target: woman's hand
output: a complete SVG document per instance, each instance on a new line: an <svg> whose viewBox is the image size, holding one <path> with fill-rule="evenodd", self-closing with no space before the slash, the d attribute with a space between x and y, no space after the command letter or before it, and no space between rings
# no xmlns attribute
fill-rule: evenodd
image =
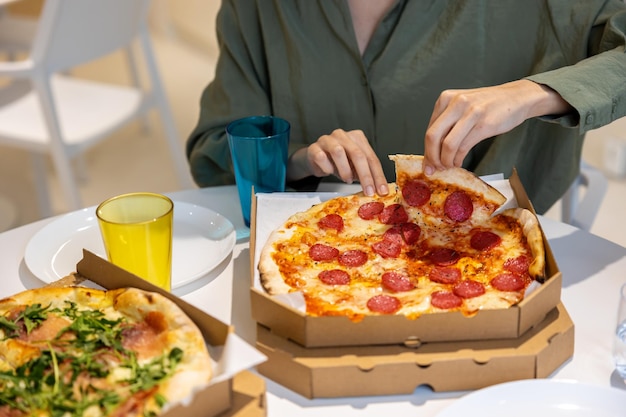
<svg viewBox="0 0 626 417"><path fill-rule="evenodd" d="M305 148L299 150L292 155L288 164L287 175L289 180L296 180L311 175L319 177L334 175L347 183L359 181L365 194L371 196L375 194L384 195L388 194L387 182L379 159L372 148L367 138L361 130L345 131L341 129L337 129L330 134L322 136L314 143Z"/></svg>
<svg viewBox="0 0 626 417"><path fill-rule="evenodd" d="M530 118L550 114L563 114L572 110L571 106L557 93L549 87L526 80L520 80L497 86L462 90L447 90L441 93L435 105L425 137L424 169L427 176L435 171L461 165L471 148L483 140L509 131Z"/></svg>

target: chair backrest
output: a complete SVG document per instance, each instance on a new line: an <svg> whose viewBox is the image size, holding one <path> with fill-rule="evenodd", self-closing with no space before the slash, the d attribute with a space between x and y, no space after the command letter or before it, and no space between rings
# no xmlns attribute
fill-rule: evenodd
<svg viewBox="0 0 626 417"><path fill-rule="evenodd" d="M31 57L35 67L45 68L47 72L61 71L106 55L130 44L146 21L150 0L46 0L41 13L38 30L35 36Z"/></svg>

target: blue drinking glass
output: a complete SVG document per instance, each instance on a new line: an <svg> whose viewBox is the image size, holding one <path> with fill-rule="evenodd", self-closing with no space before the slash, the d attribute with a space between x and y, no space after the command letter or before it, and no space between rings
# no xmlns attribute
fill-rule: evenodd
<svg viewBox="0 0 626 417"><path fill-rule="evenodd" d="M253 185L255 192L281 192L285 190L290 125L286 120L271 116L255 116L244 118L231 122L226 129L244 221L246 226L250 227L251 195Z"/></svg>

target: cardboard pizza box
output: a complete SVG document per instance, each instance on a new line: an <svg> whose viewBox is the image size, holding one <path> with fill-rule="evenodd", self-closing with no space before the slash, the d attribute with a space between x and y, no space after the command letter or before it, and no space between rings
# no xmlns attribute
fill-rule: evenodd
<svg viewBox="0 0 626 417"><path fill-rule="evenodd" d="M546 237L542 232L546 253L546 280L520 303L507 309L483 310L468 318L459 312L454 312L423 315L417 319L409 319L399 315L384 316L380 315L367 316L359 322L352 322L346 317L313 317L269 295L259 284L258 257L270 231L282 224L288 218L277 218L276 212L286 216L305 209L312 204L338 195L334 193L288 193L257 194L253 200L250 245L251 267L251 310L254 319L275 334L294 341L306 347L377 345L404 343L411 345L416 343L473 340L518 338L543 319L560 301L562 277ZM526 208L536 213L520 181L516 171L509 180L501 180L506 186L506 191L499 188L510 199L506 204Z"/></svg>
<svg viewBox="0 0 626 417"><path fill-rule="evenodd" d="M233 365L231 361L226 367L231 369L230 373L220 374L220 371L214 369L214 381L194 394L188 402L174 405L160 415L164 417L189 417L193 416L214 417L219 415L243 417L253 417L266 415L264 396L265 392L264 381L252 375L241 375L249 369L266 359L262 354L235 335L233 328L176 296L110 263L87 250L83 250L83 259L77 264L76 273L63 279L74 280L73 284L87 285L93 283L106 289L133 287L148 291L157 292L176 303L197 325L209 346L216 347L222 357L232 356L241 362ZM215 351L211 351L213 358L215 359ZM230 359L216 358L225 361Z"/></svg>
<svg viewBox="0 0 626 417"><path fill-rule="evenodd" d="M307 398L322 398L356 396L395 395L411 394L418 386L428 386L434 391L474 390L509 381L547 377L573 356L574 346L574 325L563 305L559 304L549 312L543 321L519 338L483 341L449 342L426 343L414 348L402 345L382 346L307 348L275 334L261 324L257 326L257 347L268 356L268 360L257 367L258 371L267 377Z"/></svg>
<svg viewBox="0 0 626 417"><path fill-rule="evenodd" d="M266 388L265 379L257 374L249 371L243 371L234 376L233 381L233 403L230 409L223 413L219 414L219 417L263 417L267 416L266 402Z"/></svg>

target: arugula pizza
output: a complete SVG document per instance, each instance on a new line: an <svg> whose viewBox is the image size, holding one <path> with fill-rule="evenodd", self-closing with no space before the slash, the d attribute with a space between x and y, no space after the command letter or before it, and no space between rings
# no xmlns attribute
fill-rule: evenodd
<svg viewBox="0 0 626 417"><path fill-rule="evenodd" d="M0 301L0 416L157 416L168 406L188 398L194 390L207 384L212 374L210 355L200 331L176 304L161 295L132 288L105 291L81 287L46 287L26 291Z"/></svg>
<svg viewBox="0 0 626 417"><path fill-rule="evenodd" d="M521 302L530 283L545 279L545 253L541 232L536 216L525 208L513 208L494 214L507 200L502 194L474 174L461 168L453 168L426 176L422 169L423 156L393 155L397 178L388 195L368 197L361 193L333 198L293 215L280 227L271 233L261 252L258 266L262 286L271 295L299 292L304 296L307 314L315 316L344 315L357 322L367 315L400 314L415 319L424 314L459 311L468 316L476 314L479 310L507 308Z"/></svg>

